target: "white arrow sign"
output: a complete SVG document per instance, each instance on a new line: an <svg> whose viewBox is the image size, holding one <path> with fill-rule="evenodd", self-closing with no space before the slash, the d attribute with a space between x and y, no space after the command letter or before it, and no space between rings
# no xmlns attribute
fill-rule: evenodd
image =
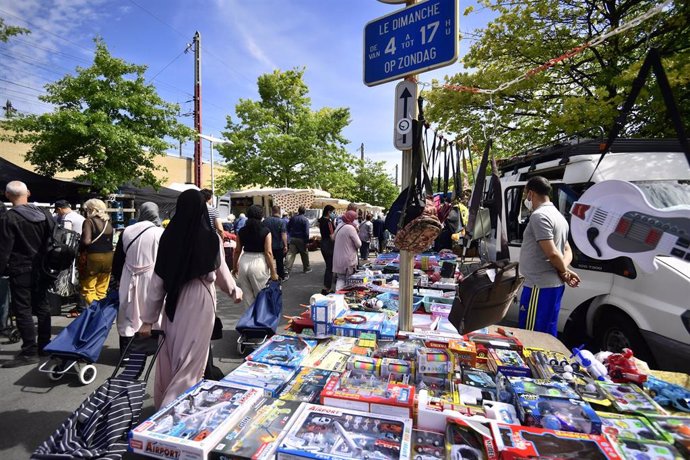
<svg viewBox="0 0 690 460"><path fill-rule="evenodd" d="M400 150L406 150L412 148L411 120L416 118L417 114L417 84L406 80L401 82L396 86L395 95L394 124L395 128L394 135L394 147Z"/></svg>

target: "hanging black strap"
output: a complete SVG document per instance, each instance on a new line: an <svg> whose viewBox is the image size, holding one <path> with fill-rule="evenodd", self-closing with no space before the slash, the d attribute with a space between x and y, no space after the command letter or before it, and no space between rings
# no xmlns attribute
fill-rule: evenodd
<svg viewBox="0 0 690 460"><path fill-rule="evenodd" d="M405 205L401 213L397 228L402 228L405 221L407 210L416 194L433 195L431 179L428 173L424 144L424 130L425 128L423 110L423 99L420 97L418 101L419 107L418 116L420 120L412 120L412 132L413 140L412 151L411 174Z"/></svg>
<svg viewBox="0 0 690 460"><path fill-rule="evenodd" d="M468 222L465 240L467 245L472 239L477 215L482 199L489 154L492 146L492 139L488 138L476 176L469 208Z"/></svg>
<svg viewBox="0 0 690 460"><path fill-rule="evenodd" d="M650 72L653 71L655 75L670 118L673 124L678 137L679 142L690 166L690 148L681 117L677 106L658 51L656 48L651 48L648 53L640 69L638 74L632 84L631 90L610 132L607 140L600 150L602 153L596 166L590 177L590 181L604 158L609 151L613 143L620 133L626 124L627 118L633 107L636 100L645 84Z"/></svg>
<svg viewBox="0 0 690 460"><path fill-rule="evenodd" d="M445 141L443 149L444 165L444 181L443 190L444 198L448 193L449 188L450 170L450 161L448 153L448 147L449 141Z"/></svg>

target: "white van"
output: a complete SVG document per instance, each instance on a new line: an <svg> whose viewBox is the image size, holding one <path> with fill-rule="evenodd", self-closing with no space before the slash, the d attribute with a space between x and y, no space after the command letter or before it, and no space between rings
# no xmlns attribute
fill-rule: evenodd
<svg viewBox="0 0 690 460"><path fill-rule="evenodd" d="M638 357L661 369L690 372L690 263L673 257L657 257L659 270L648 275L637 269L631 259L623 257L607 261L594 260L581 253L570 239L575 257L571 266L583 279L579 288L566 288L558 322L558 331L568 347L586 343L590 349L597 348L619 351L629 346ZM534 151L499 163L503 196L502 224L508 237L511 260L519 260L522 236L526 225L527 211L522 204L524 183L532 176L540 175L550 180L554 189L551 199L569 222L571 206L590 184L610 179L624 180L636 184L654 207L663 208L679 204L690 205L690 166L677 140L643 139L618 139L597 168L600 157L598 140L572 142ZM505 318L508 324L517 323L518 307L516 303Z"/></svg>

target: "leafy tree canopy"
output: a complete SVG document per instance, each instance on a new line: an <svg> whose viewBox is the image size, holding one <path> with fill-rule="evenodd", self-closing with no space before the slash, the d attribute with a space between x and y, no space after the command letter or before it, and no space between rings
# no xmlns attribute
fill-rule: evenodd
<svg viewBox="0 0 690 460"><path fill-rule="evenodd" d="M357 169L357 173L354 179L356 186L351 189L351 194L346 198L356 202L365 202L375 206L380 206L388 209L399 193L399 189L394 184L387 172L385 170L385 161L376 162L365 158L364 162L358 160Z"/></svg>
<svg viewBox="0 0 690 460"><path fill-rule="evenodd" d="M27 161L35 165L39 173L52 176L58 172L80 171L76 180L90 182L94 190L103 193L113 192L120 185L127 182L158 186L159 182L153 173L158 169L153 158L164 153L169 146L164 137L168 136L178 139L191 137L192 131L177 121L179 106L165 102L159 97L153 85L146 83L144 76L146 66L128 63L121 59L111 56L105 44L97 38L93 65L87 68L77 67L76 75L66 75L61 79L45 86L47 93L38 99L56 106L53 112L10 119L2 124L10 133L3 138L15 142L24 142L33 145L26 156Z"/></svg>
<svg viewBox="0 0 690 460"><path fill-rule="evenodd" d="M29 34L30 30L21 27L9 25L5 23L4 19L0 16L0 42L7 42L12 36L24 34Z"/></svg>
<svg viewBox="0 0 690 460"><path fill-rule="evenodd" d="M688 2L673 2L665 11L641 24L554 66L492 96L461 92L438 86L430 91L427 117L440 125L441 129L459 134L468 134L476 140L483 139L484 131L495 132L498 150L504 155L516 154L528 147L552 142L556 138L600 126L608 131L628 93L650 45L658 48L686 125L690 119L690 105L682 102L690 99L690 7ZM654 0L611 0L607 2L571 0L537 0L528 2L508 0L480 0L480 4L499 15L484 29L476 31L478 38L462 61L466 71L445 78L447 84L492 89L538 67L547 61L633 20L660 3ZM676 136L668 120L662 97L654 80L650 79L637 102L623 136L656 137Z"/></svg>

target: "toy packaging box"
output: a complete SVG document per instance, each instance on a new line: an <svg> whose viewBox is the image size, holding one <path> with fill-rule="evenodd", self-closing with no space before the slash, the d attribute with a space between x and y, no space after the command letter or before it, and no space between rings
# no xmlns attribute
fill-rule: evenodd
<svg viewBox="0 0 690 460"><path fill-rule="evenodd" d="M509 391L517 398L518 395L527 393L539 396L570 399L581 399L579 394L566 384L562 382L547 380L516 377L507 377Z"/></svg>
<svg viewBox="0 0 690 460"><path fill-rule="evenodd" d="M420 374L448 374L454 370L454 365L451 354L446 350L443 349L429 348L424 347L417 350L417 358L416 371Z"/></svg>
<svg viewBox="0 0 690 460"><path fill-rule="evenodd" d="M619 438L640 441L665 441L663 435L647 420L644 417L631 415L602 412L597 412L602 422L602 434L606 435L614 444Z"/></svg>
<svg viewBox="0 0 690 460"><path fill-rule="evenodd" d="M478 332L476 331L464 335L465 339L474 343L476 347L477 355L477 362L483 364L487 362L488 352L489 349L506 349L521 352L524 348L521 342L516 337L506 337L502 335Z"/></svg>
<svg viewBox="0 0 690 460"><path fill-rule="evenodd" d="M351 354L351 351L356 342L356 338L344 337L333 337L332 339L318 344L306 358L302 361L301 366L304 367L316 368L329 371L341 372L346 369L347 361Z"/></svg>
<svg viewBox="0 0 690 460"><path fill-rule="evenodd" d="M131 451L145 455L163 459L176 458L194 460L206 459L207 454L217 445L226 433L249 413L263 395L261 390L228 383L202 380L134 429L129 434L129 447Z"/></svg>
<svg viewBox="0 0 690 460"><path fill-rule="evenodd" d="M383 358L380 362L380 374L383 379L392 380L392 381L405 383L414 382L415 372L415 362L403 360L387 358Z"/></svg>
<svg viewBox="0 0 690 460"><path fill-rule="evenodd" d="M208 456L209 460L268 460L274 458L277 444L289 427L301 405L299 401L287 401L271 399L266 399L258 410L248 415L227 434Z"/></svg>
<svg viewBox="0 0 690 460"><path fill-rule="evenodd" d="M614 447L604 436L562 431L558 431L532 427L492 423L491 425L492 433L502 460L517 460L542 458L577 459L621 460L622 458Z"/></svg>
<svg viewBox="0 0 690 460"><path fill-rule="evenodd" d="M476 366L477 358L476 345L472 342L461 340L452 340L448 345L448 350L453 354L456 370L460 370L460 365L466 365L472 367Z"/></svg>
<svg viewBox="0 0 690 460"><path fill-rule="evenodd" d="M385 317L383 313L360 311L354 312L347 310L339 315L333 322L333 331L335 335L349 337L358 337L363 333L370 333L375 334L378 339L380 336L381 330Z"/></svg>
<svg viewBox="0 0 690 460"><path fill-rule="evenodd" d="M321 393L321 403L325 405L365 411L373 413L406 417L412 417L414 406L415 386L393 382L373 374L357 374L352 371L347 371L340 376L333 376L329 379Z"/></svg>
<svg viewBox="0 0 690 460"><path fill-rule="evenodd" d="M448 458L455 459L475 459L498 460L499 454L489 426L474 420L462 417L449 417L446 429L446 449Z"/></svg>
<svg viewBox="0 0 690 460"><path fill-rule="evenodd" d="M330 294L324 298L318 299L315 303L311 304L311 318L314 323L332 323L335 318L348 308L344 296L339 294Z"/></svg>
<svg viewBox="0 0 690 460"><path fill-rule="evenodd" d="M518 415L524 425L540 427L555 430L569 431L589 434L601 434L602 421L594 410L584 401L573 399L550 398L531 394L521 394L516 397L516 404Z"/></svg>
<svg viewBox="0 0 690 460"><path fill-rule="evenodd" d="M279 444L277 452L277 459L282 460L301 458L321 459L325 460L356 459L400 460L411 458L412 419L407 418L373 414L360 411L315 405L303 405L294 422Z"/></svg>
<svg viewBox="0 0 690 460"><path fill-rule="evenodd" d="M253 361L246 361L221 380L223 381L262 389L267 397L275 397L279 394L288 381L295 375L295 369L283 366L271 365Z"/></svg>
<svg viewBox="0 0 690 460"><path fill-rule="evenodd" d="M461 371L461 379L462 384L475 387L492 392L495 394L497 390L494 374L479 369L462 366Z"/></svg>
<svg viewBox="0 0 690 460"><path fill-rule="evenodd" d="M279 398L283 400L307 402L308 403L315 403L319 402L321 392L330 377L339 375L339 373L321 369L304 367L285 388L280 395Z"/></svg>
<svg viewBox="0 0 690 460"><path fill-rule="evenodd" d="M629 413L668 415L666 411L660 406L649 396L635 384L624 384L604 382L598 381L597 384L612 402L613 406L618 412Z"/></svg>
<svg viewBox="0 0 690 460"><path fill-rule="evenodd" d="M639 441L627 439L619 439L616 446L622 457L628 460L645 460L649 459L662 460L684 460L683 455L674 447L670 444L666 443L650 441Z"/></svg>
<svg viewBox="0 0 690 460"><path fill-rule="evenodd" d="M501 373L506 376L521 377L532 377L531 370L518 351L512 350L495 349L489 348L487 354L487 365L489 369L495 373Z"/></svg>
<svg viewBox="0 0 690 460"><path fill-rule="evenodd" d="M252 361L295 368L299 367L305 358L318 343L314 340L308 340L293 336L289 336L275 335L267 342L255 351L245 358L248 361Z"/></svg>
<svg viewBox="0 0 690 460"><path fill-rule="evenodd" d="M484 413L480 408L456 404L443 398L438 397L431 395L427 389L418 390L416 414L416 428L423 430L429 430L439 432L445 432L447 416L453 416L457 417L464 416L483 415Z"/></svg>
<svg viewBox="0 0 690 460"><path fill-rule="evenodd" d="M437 432L413 429L412 438L412 454L414 459L437 460L445 460L446 456L445 435Z"/></svg>
<svg viewBox="0 0 690 460"><path fill-rule="evenodd" d="M674 443L677 448L687 456L690 457L690 417L653 415L647 415L646 417L661 434L667 442Z"/></svg>

